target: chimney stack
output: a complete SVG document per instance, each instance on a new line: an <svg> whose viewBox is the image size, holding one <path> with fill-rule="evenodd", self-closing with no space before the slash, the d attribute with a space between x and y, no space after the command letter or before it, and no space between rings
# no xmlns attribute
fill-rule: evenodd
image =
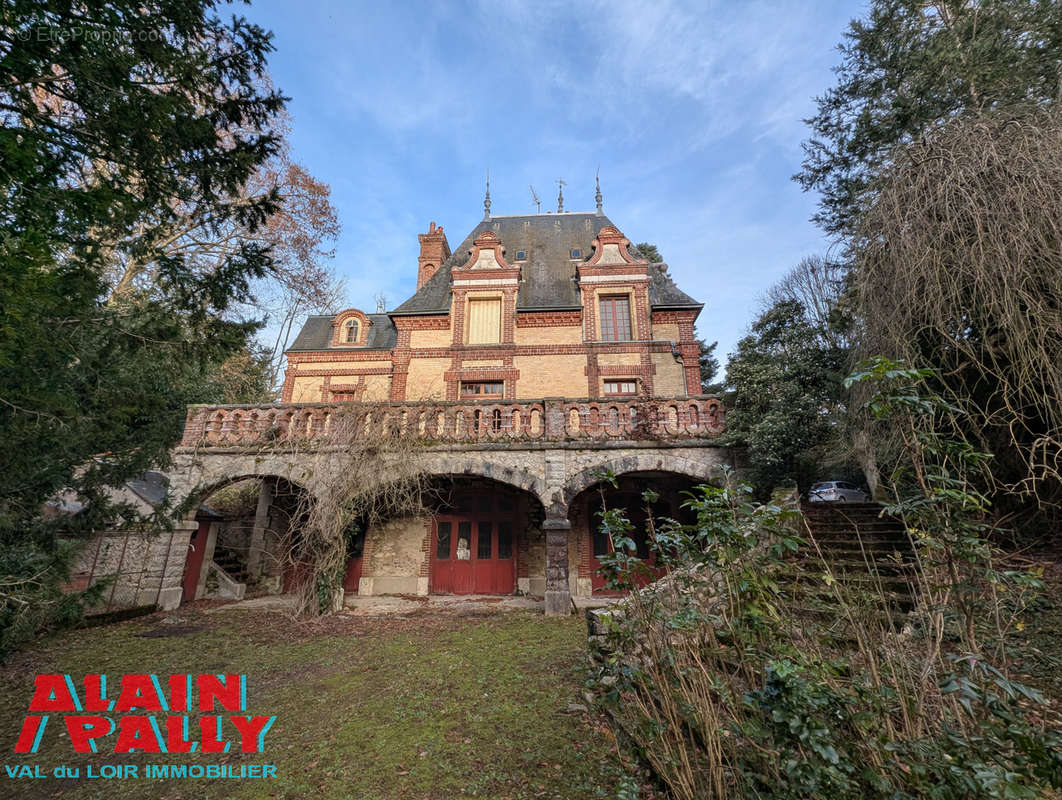
<svg viewBox="0 0 1062 800"><path fill-rule="evenodd" d="M442 226L437 226L433 220L426 234L418 234L420 245L420 254L418 258L418 274L417 287L418 291L432 277L441 265L451 254L450 248Z"/></svg>

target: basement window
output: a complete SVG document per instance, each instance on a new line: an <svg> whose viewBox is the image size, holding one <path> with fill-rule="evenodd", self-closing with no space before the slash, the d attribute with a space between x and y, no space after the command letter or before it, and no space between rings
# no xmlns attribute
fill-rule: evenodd
<svg viewBox="0 0 1062 800"><path fill-rule="evenodd" d="M504 381L490 381L468 382L463 381L461 384L461 398L500 397L503 395Z"/></svg>
<svg viewBox="0 0 1062 800"><path fill-rule="evenodd" d="M637 381L633 379L622 379L618 380L605 380L604 385L604 392L606 396L612 396L635 395L637 392Z"/></svg>

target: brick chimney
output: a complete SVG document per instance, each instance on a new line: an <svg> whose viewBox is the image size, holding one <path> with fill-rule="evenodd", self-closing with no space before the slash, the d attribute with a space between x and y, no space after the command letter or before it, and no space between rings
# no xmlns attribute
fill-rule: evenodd
<svg viewBox="0 0 1062 800"><path fill-rule="evenodd" d="M418 290L433 276L439 267L451 254L450 248L442 227L438 226L432 220L429 230L426 234L418 234L420 245L420 254L418 258L418 275L417 286Z"/></svg>

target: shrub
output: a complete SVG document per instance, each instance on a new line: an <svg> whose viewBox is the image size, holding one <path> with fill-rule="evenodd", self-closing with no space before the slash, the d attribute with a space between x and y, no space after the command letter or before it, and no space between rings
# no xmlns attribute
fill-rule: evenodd
<svg viewBox="0 0 1062 800"><path fill-rule="evenodd" d="M937 436L932 428L940 400L924 393L924 373L879 361L854 378L873 384L872 402L881 413L903 414L911 432L909 481L897 474L892 485L909 487L888 509L906 522L915 557L911 567L914 610L902 610L878 581L847 582L836 574L794 505L753 503L750 490L725 474L722 487L700 486L687 501L698 521L685 527L670 519L649 522L656 563L668 566L665 578L631 594L618 610L598 615L596 625L601 645L590 680L615 722L674 797L841 798L1031 798L1062 787L1062 734L1044 720L1052 714L1044 697L1013 679L1007 668L1006 637L1040 583L1033 575L999 568L983 522L985 498L967 492L963 474L983 457ZM611 587L633 589L640 569L623 510L605 511L600 522L615 546L603 567Z"/></svg>

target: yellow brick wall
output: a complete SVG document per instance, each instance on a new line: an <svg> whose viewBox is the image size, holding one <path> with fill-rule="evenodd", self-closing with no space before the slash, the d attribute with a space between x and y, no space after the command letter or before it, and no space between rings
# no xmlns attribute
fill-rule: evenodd
<svg viewBox="0 0 1062 800"><path fill-rule="evenodd" d="M445 330L414 330L410 332L410 345L412 349L423 348L430 348L449 347L452 342L452 332L450 328Z"/></svg>
<svg viewBox="0 0 1062 800"><path fill-rule="evenodd" d="M662 340L679 341L680 337L678 324L672 323L656 323L652 325L653 334L652 338L655 340Z"/></svg>
<svg viewBox="0 0 1062 800"><path fill-rule="evenodd" d="M561 327L515 327L514 339L516 346L537 345L580 344L583 340L581 326L565 326Z"/></svg>
<svg viewBox="0 0 1062 800"><path fill-rule="evenodd" d="M410 361L406 385L406 399L411 401L432 399L439 400L446 399L446 386L443 379L443 374L450 366L450 358L442 358L422 359L414 357Z"/></svg>
<svg viewBox="0 0 1062 800"><path fill-rule="evenodd" d="M317 402L321 401L321 389L323 382L323 377L296 377L293 384L292 397L292 402Z"/></svg>
<svg viewBox="0 0 1062 800"><path fill-rule="evenodd" d="M514 357L514 367L520 371L520 377L517 383L516 394L518 399L538 399L546 397L585 397L587 393L587 380L585 372L587 360L585 355L553 355L546 357L538 356Z"/></svg>
<svg viewBox="0 0 1062 800"><path fill-rule="evenodd" d="M391 388L391 377L386 375L371 375L365 377L365 388L361 399L366 402L373 401L386 401L390 400ZM333 383L337 379L333 379Z"/></svg>
<svg viewBox="0 0 1062 800"><path fill-rule="evenodd" d="M652 361L656 371L653 378L655 394L661 396L679 396L686 395L683 366L677 363L672 355L665 353L656 353L651 355ZM699 387L693 387L694 391L699 391Z"/></svg>
<svg viewBox="0 0 1062 800"><path fill-rule="evenodd" d="M637 353L607 353L598 355L598 362L599 366L614 366L637 365L641 364L641 356Z"/></svg>

